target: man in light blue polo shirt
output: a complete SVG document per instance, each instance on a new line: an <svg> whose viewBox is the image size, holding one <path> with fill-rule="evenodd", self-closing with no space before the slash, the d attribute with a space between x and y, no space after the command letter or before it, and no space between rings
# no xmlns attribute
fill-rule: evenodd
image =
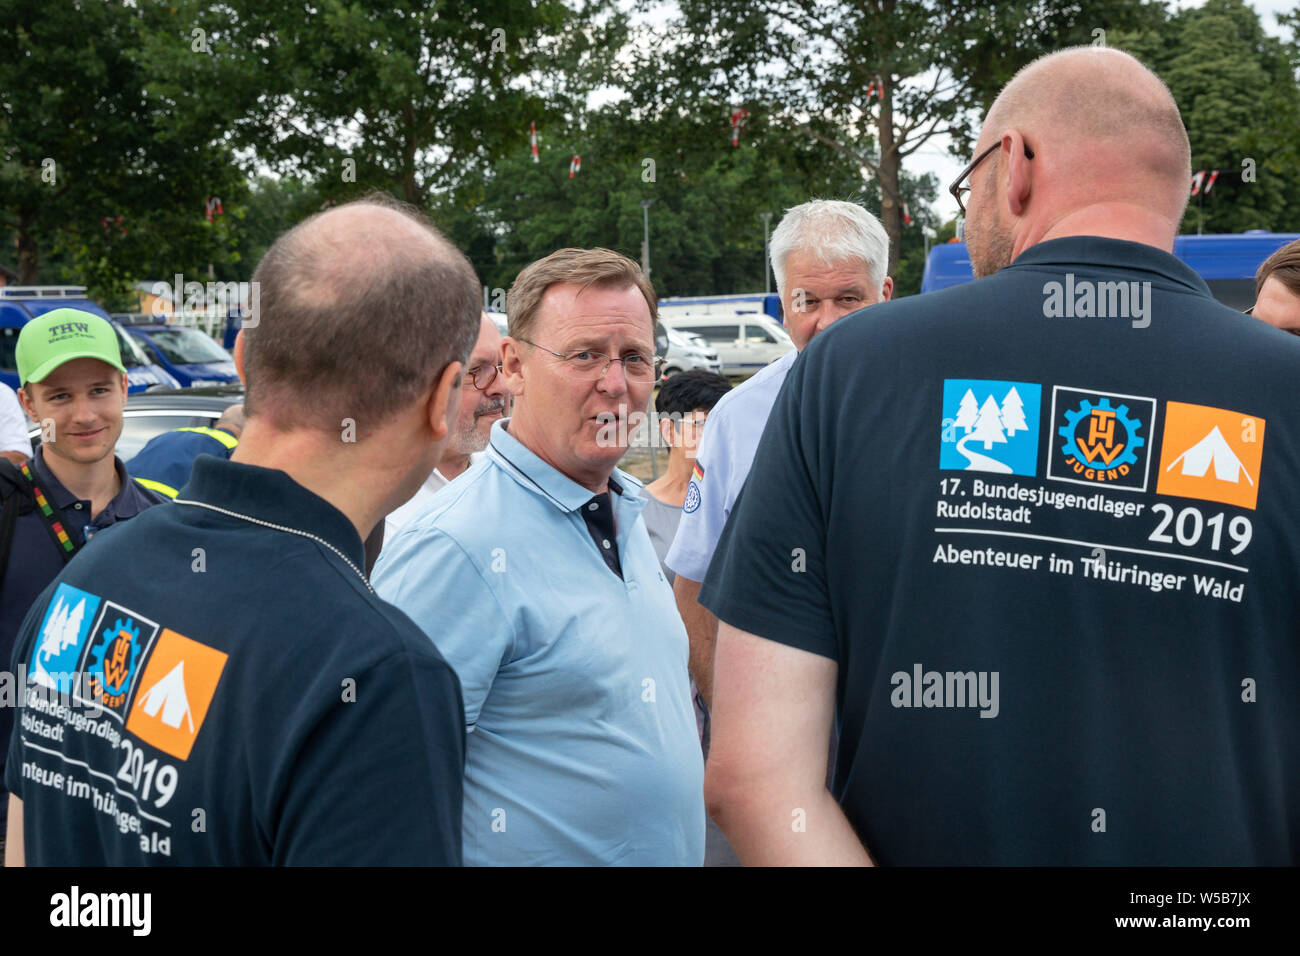
<svg viewBox="0 0 1300 956"><path fill-rule="evenodd" d="M485 456L432 500L384 549L373 578L377 592L416 620L456 671L463 685L467 738L463 848L468 865L701 865L704 853L703 765L689 692L687 637L643 521L642 484L614 466L626 449L629 413L644 411L654 384L655 293L634 262L612 251L565 249L521 271L508 295L509 335L503 341L502 375L515 398L515 415L494 424Z"/></svg>

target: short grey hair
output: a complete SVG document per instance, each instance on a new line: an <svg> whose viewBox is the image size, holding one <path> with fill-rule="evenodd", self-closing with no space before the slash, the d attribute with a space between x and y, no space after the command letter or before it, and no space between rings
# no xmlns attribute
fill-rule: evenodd
<svg viewBox="0 0 1300 956"><path fill-rule="evenodd" d="M792 252L811 254L828 267L852 260L859 260L866 264L870 280L879 287L887 275L889 251L889 237L877 218L857 203L834 200L813 200L788 209L771 236L770 245L771 263L779 294L784 294L787 261Z"/></svg>

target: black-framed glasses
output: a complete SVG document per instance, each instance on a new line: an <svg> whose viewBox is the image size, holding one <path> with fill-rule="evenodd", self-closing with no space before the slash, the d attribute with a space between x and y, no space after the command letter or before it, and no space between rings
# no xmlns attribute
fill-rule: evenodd
<svg viewBox="0 0 1300 956"><path fill-rule="evenodd" d="M501 364L495 365L482 365L470 370L468 374L473 386L479 390L485 390L490 386L502 369Z"/></svg>
<svg viewBox="0 0 1300 956"><path fill-rule="evenodd" d="M560 367L565 375L576 380L595 382L602 378L614 362L621 363L627 380L643 383L654 381L662 364L662 359L634 352L617 359L604 353L588 349L575 349L564 352L557 352L524 338L516 336L518 340L547 352L562 360Z"/></svg>
<svg viewBox="0 0 1300 956"><path fill-rule="evenodd" d="M999 139L973 159L950 186L949 190L958 204L960 215L964 216L966 212L964 204L964 198L970 191L971 187L965 182L980 162L1000 147L1001 143ZM1024 152L1027 159L1034 159L1034 154L1027 144L1024 147Z"/></svg>

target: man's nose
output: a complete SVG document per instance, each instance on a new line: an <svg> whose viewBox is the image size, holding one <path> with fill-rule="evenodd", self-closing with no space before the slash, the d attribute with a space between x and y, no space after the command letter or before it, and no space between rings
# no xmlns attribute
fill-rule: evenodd
<svg viewBox="0 0 1300 956"><path fill-rule="evenodd" d="M626 371L621 361L610 361L608 366L597 383L605 392L617 395L627 392Z"/></svg>

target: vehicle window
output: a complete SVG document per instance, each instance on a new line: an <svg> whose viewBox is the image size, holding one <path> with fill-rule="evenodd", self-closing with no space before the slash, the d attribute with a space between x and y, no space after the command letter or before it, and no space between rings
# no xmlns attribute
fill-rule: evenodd
<svg viewBox="0 0 1300 956"><path fill-rule="evenodd" d="M0 369L11 372L17 372L15 352L20 330L12 327L5 327L0 330Z"/></svg>
<svg viewBox="0 0 1300 956"><path fill-rule="evenodd" d="M729 343L733 342L738 338L740 333L738 325L717 325L715 326L690 326L683 329L687 334L700 336L711 342Z"/></svg>
<svg viewBox="0 0 1300 956"><path fill-rule="evenodd" d="M753 325L748 325L746 331L746 337L747 341L761 343L772 344L776 344L777 340L771 333L761 326Z"/></svg>
<svg viewBox="0 0 1300 956"><path fill-rule="evenodd" d="M118 339L123 363L128 369L143 366L154 364L142 347L131 335L114 323L113 327Z"/></svg>
<svg viewBox="0 0 1300 956"><path fill-rule="evenodd" d="M160 330L150 330L149 335L151 340L168 361L177 364L230 362L231 358L217 343L204 333L196 329L179 327Z"/></svg>
<svg viewBox="0 0 1300 956"><path fill-rule="evenodd" d="M116 446L115 453L125 462L138 453L150 439L166 431L184 427L209 426L219 417L219 413L205 414L197 414L191 410L169 414L164 412L125 416L123 429Z"/></svg>
<svg viewBox="0 0 1300 956"><path fill-rule="evenodd" d="M1210 291L1214 298L1221 303L1239 311L1243 311L1253 306L1255 299L1254 279L1212 279L1206 281Z"/></svg>

